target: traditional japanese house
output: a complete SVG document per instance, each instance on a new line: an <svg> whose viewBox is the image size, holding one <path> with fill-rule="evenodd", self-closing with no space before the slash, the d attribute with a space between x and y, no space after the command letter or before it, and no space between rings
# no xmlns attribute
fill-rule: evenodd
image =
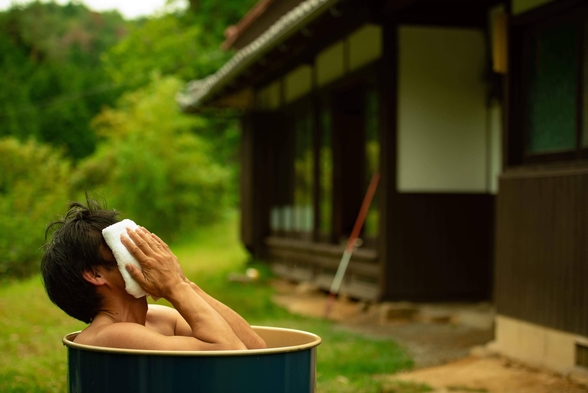
<svg viewBox="0 0 588 393"><path fill-rule="evenodd" d="M382 175L361 235L362 245L353 254L340 292L364 300L429 301L494 300L497 310L495 348L509 355L554 367L588 366L588 308L588 241L588 150L586 82L588 33L586 2L571 0L262 0L236 25L228 28L224 47L235 50L235 56L212 76L190 83L177 99L186 113L211 108L233 108L242 112L241 239L252 254L270 264L277 275L298 281L311 281L328 291L373 173Z"/></svg>

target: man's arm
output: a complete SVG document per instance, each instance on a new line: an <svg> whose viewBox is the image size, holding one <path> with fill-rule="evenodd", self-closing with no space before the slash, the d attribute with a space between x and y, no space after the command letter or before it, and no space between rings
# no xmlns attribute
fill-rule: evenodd
<svg viewBox="0 0 588 393"><path fill-rule="evenodd" d="M227 344L219 336L215 342L206 342L198 339L192 336L170 336L164 335L141 324L133 323L120 322L101 327L93 336L90 341L80 341L76 339L78 343L105 347L129 349L152 350L185 351L193 350L198 351L226 350L245 349L245 345L237 346Z"/></svg>
<svg viewBox="0 0 588 393"><path fill-rule="evenodd" d="M143 272L131 265L126 266L128 272L139 284L145 291L156 297L162 297L169 301L182 316L191 328L192 336L195 341L191 343L185 341L188 337L176 337L175 342L172 336L163 341L167 342L171 349L246 349L246 347L233 330L225 318L201 297L188 283L175 256L163 241L143 228L135 230L127 229L128 236L121 236L122 242L141 265ZM185 344L190 347L176 348L177 343Z"/></svg>
<svg viewBox="0 0 588 393"><path fill-rule="evenodd" d="M248 349L259 349L267 347L264 340L256 334L246 320L226 305L209 295L196 284L186 279L193 291L212 307L224 318L241 341L245 344Z"/></svg>

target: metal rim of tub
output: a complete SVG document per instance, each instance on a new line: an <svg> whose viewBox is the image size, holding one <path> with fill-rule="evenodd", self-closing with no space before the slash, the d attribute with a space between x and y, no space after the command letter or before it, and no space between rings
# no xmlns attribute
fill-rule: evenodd
<svg viewBox="0 0 588 393"><path fill-rule="evenodd" d="M312 340L304 343L287 346L274 347L262 349L232 350L201 351L165 350L153 350L127 349L108 347L102 347L76 343L73 340L81 331L72 332L63 337L62 341L65 346L72 348L89 351L136 355L178 356L206 356L210 357L217 356L253 356L263 354L281 353L301 351L315 347L321 344L322 340L318 335L301 330L285 328L260 326L251 326L256 331L266 331L295 333Z"/></svg>

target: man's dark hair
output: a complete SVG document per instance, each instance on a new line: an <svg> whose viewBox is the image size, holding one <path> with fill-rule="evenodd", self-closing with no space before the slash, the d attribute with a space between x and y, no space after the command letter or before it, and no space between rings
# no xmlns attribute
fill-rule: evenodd
<svg viewBox="0 0 588 393"><path fill-rule="evenodd" d="M69 202L69 210L63 218L48 225L45 235L45 252L41 265L41 270L45 289L51 301L72 317L88 323L97 315L101 306L102 299L93 285L85 280L83 276L84 271L94 272L97 267L101 266L109 268L116 268L116 261L107 257L109 249L102 235L102 230L118 221L118 213L114 210L106 210L96 201L87 196L87 207L78 202ZM52 233L52 239L47 241L50 233Z"/></svg>

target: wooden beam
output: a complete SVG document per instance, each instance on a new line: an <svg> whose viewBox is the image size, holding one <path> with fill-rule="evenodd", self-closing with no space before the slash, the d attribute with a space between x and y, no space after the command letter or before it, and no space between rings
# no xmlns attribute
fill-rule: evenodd
<svg viewBox="0 0 588 393"><path fill-rule="evenodd" d="M394 253L395 247L394 242L398 240L397 232L401 230L398 226L398 220L395 214L397 191L396 185L397 181L397 115L398 61L398 27L396 23L385 24L383 31L383 57L378 67L380 106L380 130L379 134L381 150L380 155L380 214L378 251L380 260L380 272L379 283L381 296L385 296L394 290L390 286L390 278L394 273L394 263L398 263Z"/></svg>
<svg viewBox="0 0 588 393"><path fill-rule="evenodd" d="M208 105L223 108L230 108L248 110L254 108L254 99L255 97L253 89L249 88L245 88L235 92L221 97L217 100Z"/></svg>

